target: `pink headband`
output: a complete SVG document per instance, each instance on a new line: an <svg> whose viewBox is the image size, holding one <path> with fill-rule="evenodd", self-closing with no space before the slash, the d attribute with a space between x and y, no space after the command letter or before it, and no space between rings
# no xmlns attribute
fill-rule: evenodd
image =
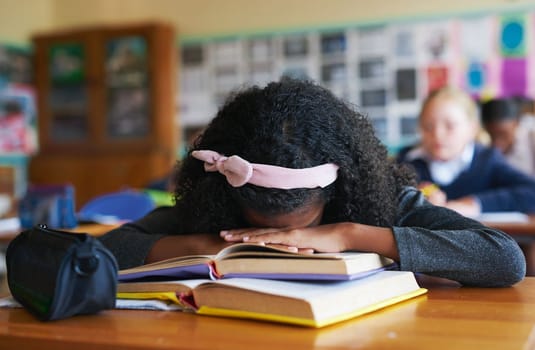
<svg viewBox="0 0 535 350"><path fill-rule="evenodd" d="M229 157L224 156L214 151L206 150L194 151L190 154L195 158L205 162L204 165L205 171L212 172L218 171L222 174L226 176L228 182L234 187L240 187L248 183L263 187L270 188L287 189L325 187L334 182L337 177L338 166L332 163L325 164L309 168L299 169L295 169L263 164L250 163L236 155Z"/></svg>

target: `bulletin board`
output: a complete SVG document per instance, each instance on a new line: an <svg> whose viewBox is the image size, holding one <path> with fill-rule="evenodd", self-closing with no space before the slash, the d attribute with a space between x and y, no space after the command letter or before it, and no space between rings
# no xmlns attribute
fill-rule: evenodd
<svg viewBox="0 0 535 350"><path fill-rule="evenodd" d="M27 165L29 157L38 150L37 133L37 124L35 100L35 92L32 84L33 80L32 53L28 47L24 47L0 43L0 194L9 196L17 199L23 196L27 187Z"/></svg>
<svg viewBox="0 0 535 350"><path fill-rule="evenodd" d="M533 41L535 11L531 10L486 14L475 14L423 19L399 20L391 22L358 24L335 28L312 29L280 33L270 33L198 40L186 40L180 43L179 66L179 97L177 97L180 122L184 128L202 126L209 122L229 92L252 84L263 85L284 75L311 79L330 89L338 96L353 104L372 121L381 140L393 150L415 140L417 119L421 102L429 92L446 84L460 87L479 100L502 96L535 96L535 56Z"/></svg>

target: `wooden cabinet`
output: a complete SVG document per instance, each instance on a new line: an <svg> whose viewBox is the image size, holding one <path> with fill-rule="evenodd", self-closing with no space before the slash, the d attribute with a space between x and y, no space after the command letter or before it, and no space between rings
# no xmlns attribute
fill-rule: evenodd
<svg viewBox="0 0 535 350"><path fill-rule="evenodd" d="M156 179L163 177L170 172L175 161L178 130L175 120L176 40L173 27L158 23L144 23L126 26L91 27L60 32L39 34L32 38L35 52L35 80L37 94L39 153L31 159L29 169L29 181L34 184L71 183L75 186L78 207L95 196L128 187L139 188Z"/></svg>

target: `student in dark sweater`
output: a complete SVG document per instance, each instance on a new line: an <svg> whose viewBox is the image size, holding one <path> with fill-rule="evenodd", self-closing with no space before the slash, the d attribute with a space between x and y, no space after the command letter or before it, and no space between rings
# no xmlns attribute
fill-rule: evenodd
<svg viewBox="0 0 535 350"><path fill-rule="evenodd" d="M483 212L508 211L518 211L526 213L535 213L535 179L512 167L497 149L484 146L476 141L480 129L479 116L475 102L464 92L446 86L430 94L423 104L419 119L421 142L418 146L402 150L397 157L399 162L410 164L416 171L420 185L433 204L447 207L465 215L475 217ZM434 190L428 191L430 183L434 185Z"/></svg>
<svg viewBox="0 0 535 350"><path fill-rule="evenodd" d="M518 103L512 98L504 98L489 99L481 105L481 117L483 126L490 137L493 146L500 150L507 162L516 168L535 177L535 125L532 116L521 115Z"/></svg>
<svg viewBox="0 0 535 350"><path fill-rule="evenodd" d="M158 208L140 220L126 224L102 237L102 241L115 255L122 269L179 255L203 253L211 254L232 243L244 241L281 245L292 251L313 252L336 252L354 250L375 252L398 261L401 269L452 279L466 285L489 286L509 286L521 280L525 273L525 260L516 242L501 231L489 228L446 208L431 205L414 186L413 173L388 158L387 150L377 138L369 120L325 89L310 82L285 79L262 88L254 87L231 96L192 148L178 169L174 183L176 202L175 206Z"/></svg>

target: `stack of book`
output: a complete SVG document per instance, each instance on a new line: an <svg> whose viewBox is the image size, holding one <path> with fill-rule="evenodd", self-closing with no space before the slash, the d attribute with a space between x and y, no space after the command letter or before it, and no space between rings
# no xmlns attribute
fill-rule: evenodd
<svg viewBox="0 0 535 350"><path fill-rule="evenodd" d="M391 260L374 253L355 252L303 254L290 252L279 248L247 243L242 243L227 247L215 255L184 256L119 271L118 305L130 305L128 301L164 301L172 304L172 308L199 314L262 320L314 327L321 327L362 315L426 293L426 289L420 288L412 272L398 271L395 263Z"/></svg>

